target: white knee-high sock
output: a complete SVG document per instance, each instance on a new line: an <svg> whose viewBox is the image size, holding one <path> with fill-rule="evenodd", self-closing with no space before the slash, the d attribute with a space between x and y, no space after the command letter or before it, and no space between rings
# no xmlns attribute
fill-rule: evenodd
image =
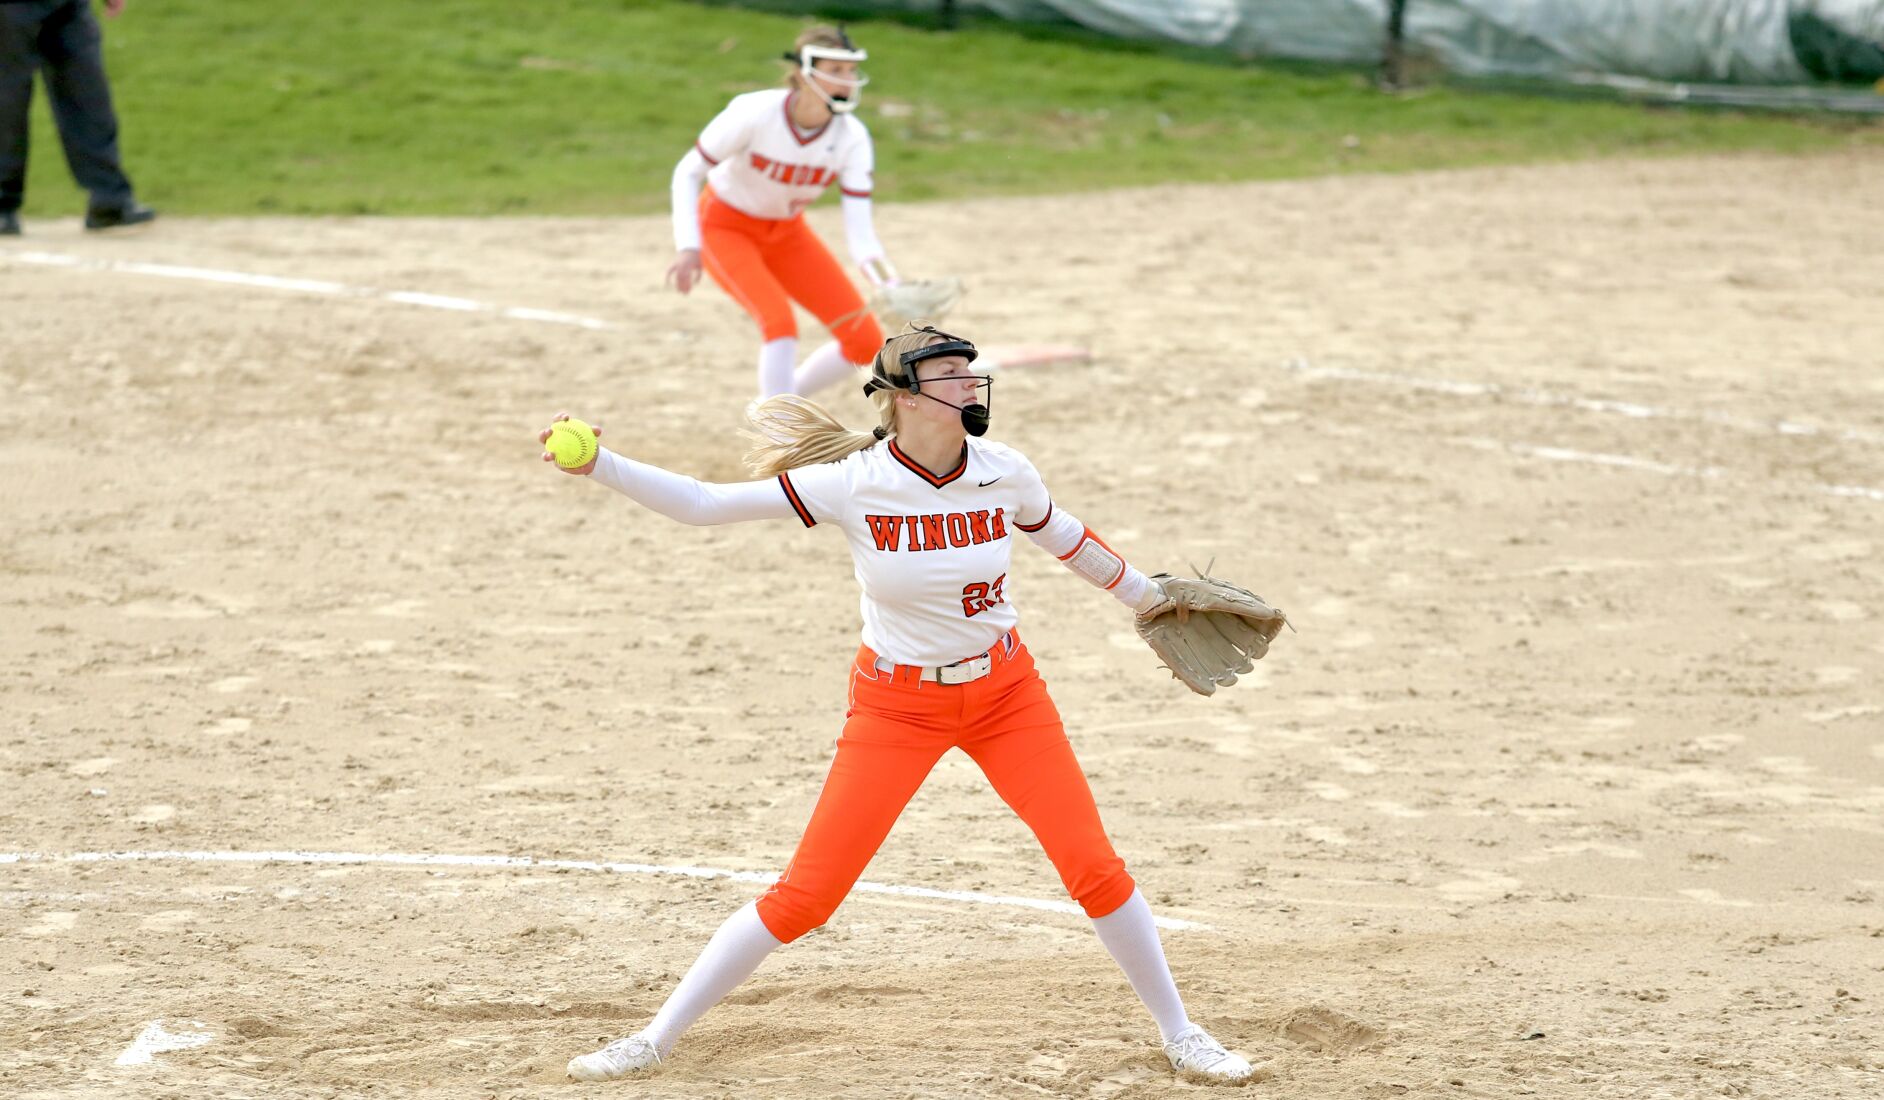
<svg viewBox="0 0 1884 1100"><path fill-rule="evenodd" d="M1100 940L1125 974L1134 991L1152 1014L1164 1041L1168 1041L1188 1026L1187 1016L1164 955L1150 908L1136 888L1130 898L1114 912L1092 921Z"/></svg>
<svg viewBox="0 0 1884 1100"><path fill-rule="evenodd" d="M762 399L793 391L794 369L796 359L797 337L781 337L763 343L758 356L758 379L759 397Z"/></svg>
<svg viewBox="0 0 1884 1100"><path fill-rule="evenodd" d="M755 971L766 956L783 944L769 931L758 916L755 903L748 903L723 923L649 1025L642 1031L666 1057L683 1032Z"/></svg>
<svg viewBox="0 0 1884 1100"><path fill-rule="evenodd" d="M859 374L859 367L849 362L838 343L833 341L823 345L810 354L797 369L794 380L794 393L808 395Z"/></svg>

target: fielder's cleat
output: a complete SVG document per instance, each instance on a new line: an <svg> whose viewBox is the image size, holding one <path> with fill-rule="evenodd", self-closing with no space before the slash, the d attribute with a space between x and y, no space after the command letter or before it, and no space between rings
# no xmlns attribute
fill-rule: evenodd
<svg viewBox="0 0 1884 1100"><path fill-rule="evenodd" d="M84 221L85 228L92 231L135 226L149 223L156 218L157 212L149 207L133 202L122 207L92 207L88 209Z"/></svg>
<svg viewBox="0 0 1884 1100"><path fill-rule="evenodd" d="M5 211L0 213L0 236L16 236L21 235L21 228L15 211Z"/></svg>
<svg viewBox="0 0 1884 1100"><path fill-rule="evenodd" d="M570 1059L566 1070L567 1076L578 1081L595 1082L619 1079L661 1064L661 1055L655 1043L638 1033L615 1041L595 1052Z"/></svg>
<svg viewBox="0 0 1884 1100"><path fill-rule="evenodd" d="M1173 1068L1183 1074L1210 1081L1239 1084L1251 1080L1254 1070L1245 1059L1228 1051L1198 1025L1191 1024L1162 1047Z"/></svg>

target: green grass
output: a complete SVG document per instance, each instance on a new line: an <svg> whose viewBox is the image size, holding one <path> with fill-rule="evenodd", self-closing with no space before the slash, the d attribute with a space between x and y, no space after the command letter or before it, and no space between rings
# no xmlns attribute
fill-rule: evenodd
<svg viewBox="0 0 1884 1100"><path fill-rule="evenodd" d="M664 208L671 165L727 97L776 80L775 58L804 20L743 9L656 0L136 0L105 37L128 167L143 198L174 214L343 213L430 214L650 212ZM1402 98L1378 94L1360 72L1208 60L1188 51L1095 41L1094 36L984 22L950 34L882 19L850 25L873 55L863 115L878 141L879 193L890 200L1069 191L1178 180L1220 181L1626 155L1748 150L1804 151L1884 142L1879 123L1669 110L1441 88ZM70 215L83 203L65 170L41 95L36 107L27 216Z"/></svg>

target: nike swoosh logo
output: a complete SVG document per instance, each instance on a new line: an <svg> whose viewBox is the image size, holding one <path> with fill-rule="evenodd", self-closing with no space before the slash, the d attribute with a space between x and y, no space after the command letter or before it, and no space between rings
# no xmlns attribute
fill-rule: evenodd
<svg viewBox="0 0 1884 1100"><path fill-rule="evenodd" d="M1002 479L1006 475L1001 475L994 479L977 483L979 487L987 487Z"/></svg>

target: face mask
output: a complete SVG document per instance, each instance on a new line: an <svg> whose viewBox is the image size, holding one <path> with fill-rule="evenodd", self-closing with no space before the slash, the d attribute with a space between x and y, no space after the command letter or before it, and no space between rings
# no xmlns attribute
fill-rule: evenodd
<svg viewBox="0 0 1884 1100"><path fill-rule="evenodd" d="M982 437L988 429L991 417L990 405L984 400L977 399L965 406L958 406L928 394L917 394L926 397L958 410L964 430L972 437ZM990 399L992 378L987 376L979 376L978 388L986 390Z"/></svg>
<svg viewBox="0 0 1884 1100"><path fill-rule="evenodd" d="M909 381L905 383L894 381L883 374L880 363L862 390L867 397L878 389L903 389L959 410L964 431L978 438L985 434L990 424L992 377L987 375L969 376L976 379L977 395L966 405L958 405L922 392L920 382L916 380L916 366L924 360L952 356L962 356L972 363L978 354L972 343L929 326L921 329L943 339L939 342L912 350L902 355L900 364Z"/></svg>
<svg viewBox="0 0 1884 1100"><path fill-rule="evenodd" d="M822 59L849 61L860 63L868 57L866 52L853 46L845 35L843 47L807 46L795 54L789 52L784 55L787 60L799 62L803 85L820 98L833 112L842 114L854 111L861 97L861 89L869 80L860 73L855 80L844 80L815 69L815 61ZM820 77L841 87L837 95L828 94L813 76L815 71Z"/></svg>
<svg viewBox="0 0 1884 1100"><path fill-rule="evenodd" d="M961 418L965 430L970 436L979 437L984 435L988 429L990 422L990 411L986 405L970 405L962 409Z"/></svg>

